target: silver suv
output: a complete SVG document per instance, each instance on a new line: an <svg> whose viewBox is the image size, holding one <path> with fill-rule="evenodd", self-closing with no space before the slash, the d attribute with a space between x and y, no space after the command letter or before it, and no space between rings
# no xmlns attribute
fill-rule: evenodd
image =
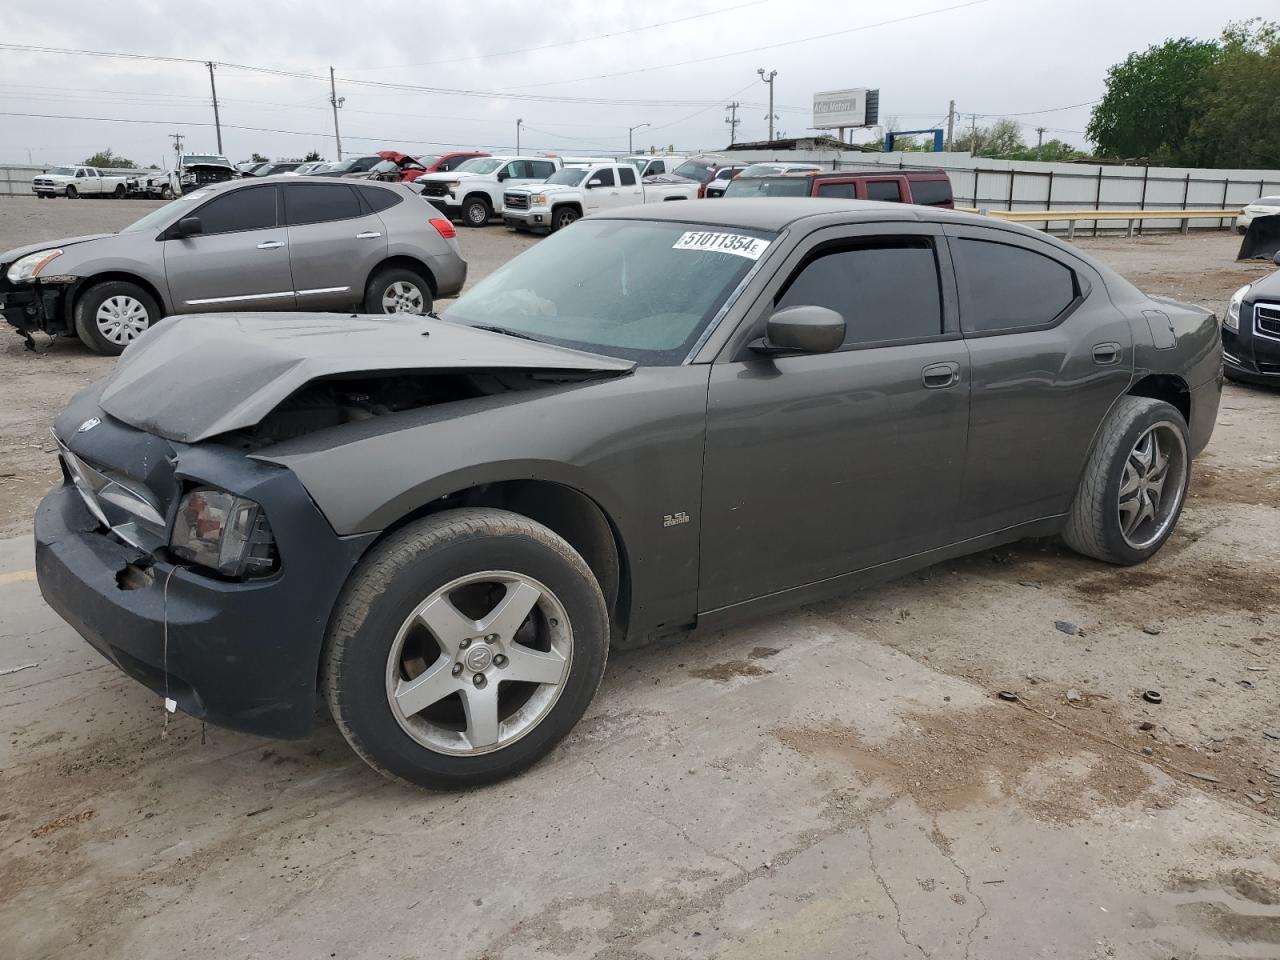
<svg viewBox="0 0 1280 960"><path fill-rule="evenodd" d="M370 313L428 313L434 298L456 296L467 274L452 225L406 186L370 182L299 182L298 178L278 176L259 180L229 182L203 187L152 212L116 234L81 237L33 245L0 254L0 311L32 344L31 331L40 329L52 335L77 335L96 353L118 354L159 319L174 314L235 311L359 310Z"/></svg>

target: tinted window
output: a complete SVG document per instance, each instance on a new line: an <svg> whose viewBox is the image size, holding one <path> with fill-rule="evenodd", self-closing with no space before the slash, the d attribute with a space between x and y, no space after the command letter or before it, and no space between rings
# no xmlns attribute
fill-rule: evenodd
<svg viewBox="0 0 1280 960"><path fill-rule="evenodd" d="M941 205L953 202L953 195L949 180L911 180L910 189L914 203L924 205Z"/></svg>
<svg viewBox="0 0 1280 960"><path fill-rule="evenodd" d="M637 182L635 170L629 166L619 168L619 176L621 185L635 185Z"/></svg>
<svg viewBox="0 0 1280 960"><path fill-rule="evenodd" d="M273 185L224 192L193 212L200 218L203 234L212 234L270 228L277 226L276 207L276 189Z"/></svg>
<svg viewBox="0 0 1280 960"><path fill-rule="evenodd" d="M823 183L819 182L817 195L821 197L849 199L856 199L856 192L854 183Z"/></svg>
<svg viewBox="0 0 1280 960"><path fill-rule="evenodd" d="M810 304L830 308L844 315L847 326L845 345L938 336L943 330L939 278L935 254L929 240L906 238L899 240L881 240L819 253L802 267L776 301L777 308Z"/></svg>
<svg viewBox="0 0 1280 960"><path fill-rule="evenodd" d="M288 225L300 225L353 218L361 215L361 208L352 188L344 184L307 184L303 185L289 185L284 189L287 220Z"/></svg>
<svg viewBox="0 0 1280 960"><path fill-rule="evenodd" d="M723 168L716 172L714 179L720 181L725 181L731 179L738 173L741 168L733 168Z"/></svg>
<svg viewBox="0 0 1280 960"><path fill-rule="evenodd" d="M869 200L901 202L902 198L899 183L895 181L887 181L867 180L866 185L866 198Z"/></svg>
<svg viewBox="0 0 1280 960"><path fill-rule="evenodd" d="M603 169L595 172L592 176L589 182L599 181L600 185L605 186L615 186L614 172L610 169Z"/></svg>
<svg viewBox="0 0 1280 960"><path fill-rule="evenodd" d="M388 190L365 187L358 187L359 192L370 209L377 212L387 209L399 203L402 199L398 193Z"/></svg>
<svg viewBox="0 0 1280 960"><path fill-rule="evenodd" d="M979 332L1037 327L1052 323L1076 298L1076 287L1073 272L1058 261L1023 248L987 241L960 239L950 241L960 294L962 328L969 332Z"/></svg>
<svg viewBox="0 0 1280 960"><path fill-rule="evenodd" d="M526 178L530 175L527 172L527 161L510 161L502 171L504 178L509 179Z"/></svg>
<svg viewBox="0 0 1280 960"><path fill-rule="evenodd" d="M553 174L556 170L555 164L549 161L540 161L537 160L528 162L532 172L531 176L538 179L544 179Z"/></svg>
<svg viewBox="0 0 1280 960"><path fill-rule="evenodd" d="M710 161L690 160L683 163L675 169L674 174L693 180L702 181L706 179L711 171L712 165Z"/></svg>
<svg viewBox="0 0 1280 960"><path fill-rule="evenodd" d="M664 173L666 172L666 168L665 161L657 160L650 164L646 175L654 175Z"/></svg>

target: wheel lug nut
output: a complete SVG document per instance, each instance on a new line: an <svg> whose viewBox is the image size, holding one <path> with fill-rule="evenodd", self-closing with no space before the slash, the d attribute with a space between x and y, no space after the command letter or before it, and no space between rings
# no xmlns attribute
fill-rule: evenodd
<svg viewBox="0 0 1280 960"><path fill-rule="evenodd" d="M455 677L459 676L463 670L463 665L460 663L456 663L452 669L452 675Z"/></svg>
<svg viewBox="0 0 1280 960"><path fill-rule="evenodd" d="M470 645L472 641L468 638L462 639L459 645L460 649L467 649Z"/></svg>
<svg viewBox="0 0 1280 960"><path fill-rule="evenodd" d="M473 678L474 685L478 688L483 688L486 684L486 677L482 674L476 674Z"/></svg>
<svg viewBox="0 0 1280 960"><path fill-rule="evenodd" d="M558 620L554 618L549 618L549 625L552 627L558 627Z"/></svg>
<svg viewBox="0 0 1280 960"><path fill-rule="evenodd" d="M499 639L499 635L492 633L485 636L484 640L489 643L496 643Z"/></svg>
<svg viewBox="0 0 1280 960"><path fill-rule="evenodd" d="M508 661L507 656L500 654L495 656L493 661L496 666L500 668L505 667Z"/></svg>

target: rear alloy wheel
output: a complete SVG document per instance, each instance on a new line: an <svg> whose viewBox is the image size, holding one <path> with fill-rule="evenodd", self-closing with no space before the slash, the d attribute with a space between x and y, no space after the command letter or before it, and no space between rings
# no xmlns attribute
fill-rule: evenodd
<svg viewBox="0 0 1280 960"><path fill-rule="evenodd" d="M1183 507L1191 473L1187 425L1180 412L1167 402L1141 397L1125 397L1118 403L1103 431L1087 465L1063 538L1076 551L1114 564L1131 565L1144 561L1156 553L1171 534Z"/></svg>
<svg viewBox="0 0 1280 960"><path fill-rule="evenodd" d="M578 220L580 216L577 210L572 207L564 206L555 209L552 216L552 231L557 231L569 226Z"/></svg>
<svg viewBox="0 0 1280 960"><path fill-rule="evenodd" d="M486 507L444 511L402 528L373 549L357 570L337 603L322 662L322 687L335 721L355 751L383 774L432 788L452 789L478 785L518 773L549 752L581 717L599 685L607 657L609 630L603 597L591 571L569 544L545 526L511 512Z"/></svg>
<svg viewBox="0 0 1280 960"><path fill-rule="evenodd" d="M463 222L470 227L477 228L486 226L489 222L492 214L488 203L484 198L476 197L467 200L463 207Z"/></svg>
<svg viewBox="0 0 1280 960"><path fill-rule="evenodd" d="M75 329L81 340L94 352L106 355L118 355L160 319L160 311L153 298L137 285L124 281L111 281L93 286L79 297L74 310Z"/></svg>
<svg viewBox="0 0 1280 960"><path fill-rule="evenodd" d="M432 297L430 288L421 276L405 268L391 268L379 272L370 283L366 294L365 305L366 312L376 314L400 314L423 315L432 310Z"/></svg>
<svg viewBox="0 0 1280 960"><path fill-rule="evenodd" d="M79 195L77 188L73 185L68 185L66 188L66 197L69 199L77 199Z"/></svg>

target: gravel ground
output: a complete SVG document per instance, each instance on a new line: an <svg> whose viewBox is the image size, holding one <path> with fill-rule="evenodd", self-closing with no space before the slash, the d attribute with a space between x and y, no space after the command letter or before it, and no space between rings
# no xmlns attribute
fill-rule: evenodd
<svg viewBox="0 0 1280 960"><path fill-rule="evenodd" d="M517 781L463 795L429 796L384 783L355 760L331 726L300 743L276 743L210 729L179 715L163 728L156 699L106 665L41 603L30 577L29 514L55 473L46 430L69 394L110 367L68 340L32 357L15 337L0 352L0 520L18 540L0 541L0 666L37 664L0 682L0 926L14 957L413 957L427 940L442 956L619 958L792 956L1149 958L1280 957L1280 393L1228 385L1212 443L1196 465L1191 495L1176 533L1155 561L1121 570L1072 556L1054 541L1032 541L942 565L883 587L726 631L614 656L602 691L578 730L546 761ZM1144 289L1221 309L1229 293L1263 268L1234 263L1235 235L1214 233L1080 242ZM145 206L131 202L0 201L0 246L118 227ZM492 228L461 233L474 280L532 241ZM1014 706L993 699L1000 689L1020 694ZM1164 694L1159 707L1140 698L1151 687Z"/></svg>

